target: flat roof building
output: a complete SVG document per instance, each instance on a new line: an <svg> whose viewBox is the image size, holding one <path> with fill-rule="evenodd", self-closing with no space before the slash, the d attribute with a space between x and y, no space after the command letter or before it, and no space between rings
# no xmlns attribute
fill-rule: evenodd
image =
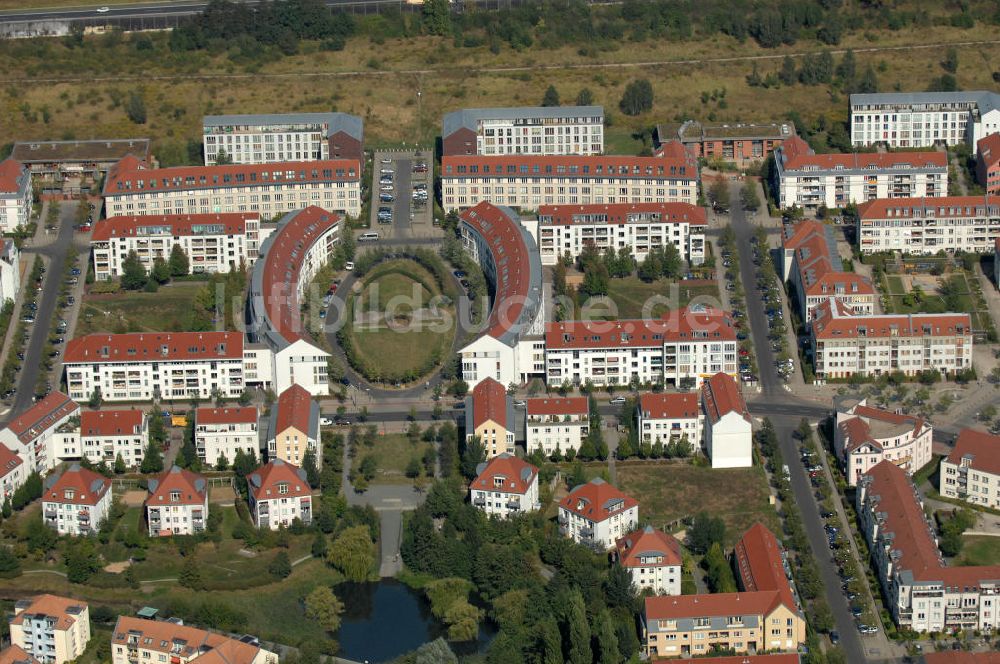
<svg viewBox="0 0 1000 664"><path fill-rule="evenodd" d="M602 106L555 106L551 107L475 108L446 113L442 123L442 155L492 155L515 154L551 155L575 154L584 155L602 153L604 149L603 129L604 121L604 110Z"/></svg>
<svg viewBox="0 0 1000 664"><path fill-rule="evenodd" d="M214 165L220 154L224 154L232 163L245 164L323 160L347 158L361 160L363 156L363 121L361 117L339 112L319 113L255 114L217 115L203 117L203 146L205 165Z"/></svg>

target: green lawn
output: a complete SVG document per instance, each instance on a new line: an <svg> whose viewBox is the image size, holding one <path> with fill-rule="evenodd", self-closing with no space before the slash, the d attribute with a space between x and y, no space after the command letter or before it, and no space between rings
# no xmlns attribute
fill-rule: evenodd
<svg viewBox="0 0 1000 664"><path fill-rule="evenodd" d="M657 317L672 310L686 306L693 299L700 296L714 297L715 304L720 301L717 285L706 285L688 286L672 280L663 279L647 283L634 276L609 280L609 297L617 307L617 318L622 319L647 317ZM643 309L648 301L651 305L645 313Z"/></svg>
<svg viewBox="0 0 1000 664"><path fill-rule="evenodd" d="M405 476L406 467L412 458L422 459L424 452L431 445L420 441L413 445L405 434L387 434L377 436L374 448L370 449L361 447L359 451L359 458L374 452L377 463L377 473L373 483L411 483L411 479Z"/></svg>
<svg viewBox="0 0 1000 664"><path fill-rule="evenodd" d="M116 333L129 332L185 331L191 329L194 312L192 304L199 289L204 286L204 282L180 282L162 286L157 293L135 292L126 292L104 295L85 295L75 331L76 336L98 332Z"/></svg>
<svg viewBox="0 0 1000 664"><path fill-rule="evenodd" d="M755 522L760 521L776 532L779 525L776 510L768 501L769 493L763 469L759 467L736 469L715 469L695 466L689 463L645 462L617 463L617 487L640 500L640 518L661 529L677 519L692 517L702 511L723 518L727 526L726 543L729 547Z"/></svg>
<svg viewBox="0 0 1000 664"><path fill-rule="evenodd" d="M962 551L953 564L959 566L981 566L1000 565L1000 538L985 536L970 536L963 536L964 542Z"/></svg>

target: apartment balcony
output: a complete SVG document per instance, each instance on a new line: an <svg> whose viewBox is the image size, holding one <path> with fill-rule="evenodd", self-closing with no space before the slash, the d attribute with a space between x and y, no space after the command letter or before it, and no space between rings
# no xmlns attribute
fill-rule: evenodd
<svg viewBox="0 0 1000 664"><path fill-rule="evenodd" d="M586 526L579 529L579 534L581 538L588 539L593 539L594 535L594 531L592 527Z"/></svg>
<svg viewBox="0 0 1000 664"><path fill-rule="evenodd" d="M53 509L46 509L44 513L46 519L53 519L57 518L58 514L57 510Z"/></svg>
<svg viewBox="0 0 1000 664"><path fill-rule="evenodd" d="M478 496L473 500L473 504L476 506L481 507L485 506L486 502L484 497L480 496Z"/></svg>
<svg viewBox="0 0 1000 664"><path fill-rule="evenodd" d="M566 516L562 514L560 514L557 518L558 523L562 526L564 526L568 524L570 519Z"/></svg>
<svg viewBox="0 0 1000 664"><path fill-rule="evenodd" d="M507 509L516 511L521 509L521 505L520 500L512 499L506 502Z"/></svg>

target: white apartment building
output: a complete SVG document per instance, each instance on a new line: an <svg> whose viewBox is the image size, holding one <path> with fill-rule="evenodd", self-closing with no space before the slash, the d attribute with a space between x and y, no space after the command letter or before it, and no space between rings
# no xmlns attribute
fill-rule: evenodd
<svg viewBox="0 0 1000 664"><path fill-rule="evenodd" d="M703 439L703 415L698 394L694 392L686 393L644 393L640 395L637 410L637 420L640 442L668 444L686 437L693 451L702 451Z"/></svg>
<svg viewBox="0 0 1000 664"><path fill-rule="evenodd" d="M203 149L205 165L214 165L220 155L224 155L232 164L258 164L280 162L318 161L341 158L362 159L363 119L343 112L316 113L221 115L203 117Z"/></svg>
<svg viewBox="0 0 1000 664"><path fill-rule="evenodd" d="M98 389L105 401L150 401L156 399L210 399L216 390L227 398L237 398L244 390L243 367L243 335L236 332L179 332L163 333L94 334L74 338L67 342L64 360L66 383L72 398L86 400Z"/></svg>
<svg viewBox="0 0 1000 664"><path fill-rule="evenodd" d="M30 171L21 163L13 159L9 158L0 162L0 232L7 233L12 232L20 226L26 226L29 222L32 209L33 193Z"/></svg>
<svg viewBox="0 0 1000 664"><path fill-rule="evenodd" d="M254 525L258 528L276 530L283 526L288 528L297 518L305 525L310 524L313 516L312 503L312 491L306 479L305 471L280 459L275 459L261 467L248 476L249 507Z"/></svg>
<svg viewBox="0 0 1000 664"><path fill-rule="evenodd" d="M956 145L965 142L975 151L977 142L987 135L1000 131L1000 95L994 92L976 91L953 92L883 93L850 95L850 127L852 145L859 146L884 144L891 148L925 147L937 144Z"/></svg>
<svg viewBox="0 0 1000 664"><path fill-rule="evenodd" d="M817 154L804 140L796 136L788 139L775 149L775 175L779 206L784 209L796 206L810 210L823 206L830 209L839 208L876 199L947 196L948 190L948 174L947 153L941 151L882 153Z"/></svg>
<svg viewBox="0 0 1000 664"><path fill-rule="evenodd" d="M705 439L704 448L711 461L713 468L728 468L751 467L753 463L752 419L738 384L732 376L726 373L720 372L704 380L702 384L701 396L705 415Z"/></svg>
<svg viewBox="0 0 1000 664"><path fill-rule="evenodd" d="M111 664L161 663L186 664L279 664L278 654L263 649L256 638L249 636L236 639L221 634L184 625L180 619L158 620L140 618L129 616L120 616L111 634Z"/></svg>
<svg viewBox="0 0 1000 664"><path fill-rule="evenodd" d="M545 320L542 267L534 238L519 222L516 213L509 209L484 202L460 213L459 231L464 250L481 266L491 291L493 304L482 335L461 349L463 379L473 388L483 379L490 377L504 385L525 383L532 375L541 375L544 371L544 343L541 337Z"/></svg>
<svg viewBox="0 0 1000 664"><path fill-rule="evenodd" d="M688 307L665 315L660 319L605 321L570 321L547 324L545 338L546 379L549 385L557 386L562 384L583 385L589 380L595 385L626 385L635 379L641 384L668 382L678 386L699 386L704 379L721 371L734 375L737 371L737 349L736 332L729 317L718 310L702 307Z"/></svg>
<svg viewBox="0 0 1000 664"><path fill-rule="evenodd" d="M933 427L921 417L870 407L863 398L860 402L847 401L838 406L834 431L834 449L841 463L850 486L855 486L862 476L882 460L887 460L902 468L910 476L932 460Z"/></svg>
<svg viewBox="0 0 1000 664"><path fill-rule="evenodd" d="M473 506L489 515L504 519L514 515L538 510L540 506L538 491L538 468L514 456L504 453L488 460L477 467L477 476L470 485L470 500Z"/></svg>
<svg viewBox="0 0 1000 664"><path fill-rule="evenodd" d="M602 552L614 547L617 540L634 530L638 523L638 502L598 477L588 483L575 487L558 505L558 520L560 533L578 543L586 545Z"/></svg>
<svg viewBox="0 0 1000 664"><path fill-rule="evenodd" d="M1 239L0 244L0 307L7 300L16 301L21 286L20 255L16 243L11 239Z"/></svg>
<svg viewBox="0 0 1000 664"><path fill-rule="evenodd" d="M547 456L551 457L558 450L562 455L571 450L577 452L589 433L589 403L586 397L538 397L527 399L525 403L525 448L529 453L539 449Z"/></svg>
<svg viewBox="0 0 1000 664"><path fill-rule="evenodd" d="M856 316L836 301L827 301L817 308L811 331L811 341L817 378L847 378L856 373L872 377L899 371L911 376L925 370L935 369L946 375L972 367L973 339L970 315L965 313Z"/></svg>
<svg viewBox="0 0 1000 664"><path fill-rule="evenodd" d="M149 480L148 485L149 494L145 502L145 508L150 538L177 535L193 535L205 531L208 514L208 489L205 477L175 465L157 478Z"/></svg>
<svg viewBox="0 0 1000 664"><path fill-rule="evenodd" d="M260 445L258 429L258 413L256 407L197 408L194 417L195 422L194 433L195 445L199 459L206 467L215 466L220 458L224 458L229 467L235 462L237 452L241 450L259 457Z"/></svg>
<svg viewBox="0 0 1000 664"><path fill-rule="evenodd" d="M108 515L112 502L111 480L74 463L60 475L46 479L42 500L42 512L44 523L57 531L60 535L79 536L95 534Z"/></svg>
<svg viewBox="0 0 1000 664"><path fill-rule="evenodd" d="M255 359L257 383L270 384L274 392L281 393L294 384L302 385L313 396L326 396L330 389L327 369L329 354L313 343L302 320L301 307L307 296L306 290L313 281L317 273L331 261L340 236L342 218L319 207L311 206L285 215L276 228L262 244L251 275L247 307L249 321L247 330L250 341L267 350L268 356ZM321 298L324 293L314 293L310 297ZM249 375L248 382L255 382Z"/></svg>
<svg viewBox="0 0 1000 664"><path fill-rule="evenodd" d="M43 594L34 597L18 600L14 607L14 616L9 625L12 645L19 647L28 655L41 664L60 664L75 660L84 653L91 637L91 629L88 604L78 600L49 594Z"/></svg>
<svg viewBox="0 0 1000 664"><path fill-rule="evenodd" d="M859 216L857 234L861 254L867 254L888 251L897 251L908 254L931 255L941 250L986 253L992 253L1000 236L1000 202L989 196L955 196L930 200L918 199L877 200L858 206Z"/></svg>
<svg viewBox="0 0 1000 664"><path fill-rule="evenodd" d="M648 590L657 595L681 595L681 587L683 560L679 542L672 536L648 525L618 539L615 543L617 560L630 574L633 586L638 593Z"/></svg>
<svg viewBox="0 0 1000 664"><path fill-rule="evenodd" d="M539 207L538 242L542 265L554 265L566 255L576 259L588 245L603 253L609 249L617 252L626 247L637 261L643 261L651 250L673 244L681 256L692 265L703 264L705 256L705 232L707 221L705 209L688 203L634 203L636 204L549 205Z"/></svg>
<svg viewBox="0 0 1000 664"><path fill-rule="evenodd" d="M963 429L957 438L950 454L942 461L939 473L939 492L944 496L963 500L973 505L982 506L992 509L1000 509L1000 437L971 429Z"/></svg>
<svg viewBox="0 0 1000 664"><path fill-rule="evenodd" d="M925 516L920 498L912 482L901 468L889 461L883 461L871 469L859 482L856 497L859 528L867 540L873 565L887 599L887 607L898 627L919 632L941 632L955 630L993 632L1000 626L1000 566L977 566L949 567L944 563L932 528Z"/></svg>
<svg viewBox="0 0 1000 664"><path fill-rule="evenodd" d="M103 462L112 468L119 455L129 469L137 469L142 462L149 439L146 413L138 408L128 410L113 410L85 411L80 414L79 444L80 456L96 464Z"/></svg>
<svg viewBox="0 0 1000 664"><path fill-rule="evenodd" d="M226 273L250 266L256 258L259 232L259 213L230 213L220 214L122 216L99 220L95 223L90 244L96 280L111 280L123 275L123 262L133 250L149 273L158 257L168 262L175 246L180 246L188 258L190 274Z"/></svg>
<svg viewBox="0 0 1000 664"><path fill-rule="evenodd" d="M499 205L535 210L544 205L652 203L680 202L696 205L698 195L698 171L696 161L688 157L566 156L515 156L442 156L441 192L444 212L465 209L484 201Z"/></svg>
<svg viewBox="0 0 1000 664"><path fill-rule="evenodd" d="M22 486L27 478L28 473L26 465L20 457L5 445L0 444L0 505L12 496L15 491Z"/></svg>
<svg viewBox="0 0 1000 664"><path fill-rule="evenodd" d="M266 219L272 219L288 212L311 206L318 206L353 216L359 215L361 207L361 165L358 159L288 162L259 165L234 164L214 166L179 167L152 169L135 157L127 156L108 172L103 192L107 216L239 213L256 212Z"/></svg>
<svg viewBox="0 0 1000 664"><path fill-rule="evenodd" d="M485 108L464 109L445 114L442 124L442 149L444 155L496 155L519 154L542 155L596 155L604 152L604 111L602 106L555 106L549 107Z"/></svg>
<svg viewBox="0 0 1000 664"><path fill-rule="evenodd" d="M79 450L67 451L63 439L68 438L79 441L78 433L63 433L68 429L73 429L71 421L80 415L80 407L69 396L55 390L12 420L0 432L0 442L18 456L25 465L25 476L36 471L43 475L54 468L58 462L70 454L77 457Z"/></svg>

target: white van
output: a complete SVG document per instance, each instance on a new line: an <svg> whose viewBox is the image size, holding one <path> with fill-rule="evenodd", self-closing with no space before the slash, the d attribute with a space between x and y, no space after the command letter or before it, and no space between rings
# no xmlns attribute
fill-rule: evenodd
<svg viewBox="0 0 1000 664"><path fill-rule="evenodd" d="M358 238L358 242L376 241L380 238L378 232L367 232L362 234Z"/></svg>

